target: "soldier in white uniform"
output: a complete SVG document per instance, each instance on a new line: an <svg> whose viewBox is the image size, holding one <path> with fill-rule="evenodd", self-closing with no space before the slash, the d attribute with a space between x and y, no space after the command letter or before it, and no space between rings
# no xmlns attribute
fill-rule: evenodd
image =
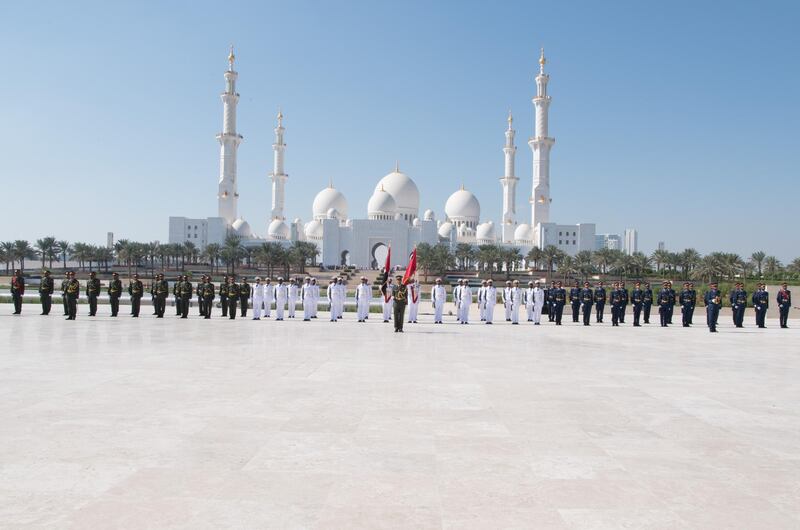
<svg viewBox="0 0 800 530"><path fill-rule="evenodd" d="M523 292L519 285L519 281L514 279L513 286L510 291L510 295L512 310L512 324L519 325L519 314L523 301Z"/></svg>
<svg viewBox="0 0 800 530"><path fill-rule="evenodd" d="M485 309L485 324L493 324L493 318L494 308L496 304L496 289L493 284L493 280L488 280L484 295L485 299L486 308Z"/></svg>
<svg viewBox="0 0 800 530"><path fill-rule="evenodd" d="M431 300L434 311L434 324L443 324L443 312L446 301L446 291L441 279L442 278L437 278L431 292Z"/></svg>
<svg viewBox="0 0 800 530"><path fill-rule="evenodd" d="M502 293L502 301L504 306L505 320L507 321L511 321L511 313L512 307L510 298L512 285L510 281L506 281L505 286Z"/></svg>
<svg viewBox="0 0 800 530"><path fill-rule="evenodd" d="M253 320L260 320L261 313L264 300L264 286L261 282L261 278L256 276L255 283L253 286Z"/></svg>
<svg viewBox="0 0 800 530"><path fill-rule="evenodd" d="M286 306L288 295L288 289L282 277L278 277L278 283L275 287L276 315L276 321L284 321L284 311Z"/></svg>
<svg viewBox="0 0 800 530"><path fill-rule="evenodd" d="M487 280L482 280L481 285L478 289L477 296L477 300L480 320L483 322L486 320L485 315L486 300L485 299L485 292L487 284Z"/></svg>
<svg viewBox="0 0 800 530"><path fill-rule="evenodd" d="M295 318L296 307L299 291L298 281L291 277L288 287L288 318Z"/></svg>
<svg viewBox="0 0 800 530"><path fill-rule="evenodd" d="M320 288L316 278L312 277L311 280L311 292L312 296L311 307L311 318L316 319L318 316L318 308L320 297Z"/></svg>
<svg viewBox="0 0 800 530"><path fill-rule="evenodd" d="M358 322L365 322L368 316L372 297L372 286L368 284L368 281L366 277L361 277L361 283L356 287L355 294Z"/></svg>
<svg viewBox="0 0 800 530"><path fill-rule="evenodd" d="M264 307L264 314L265 318L270 318L271 314L271 307L273 302L275 298L274 287L271 283L271 279L266 277L264 284L264 299L263 303Z"/></svg>
<svg viewBox="0 0 800 530"><path fill-rule="evenodd" d="M384 323L388 322L392 318L393 302L393 288L392 279L388 278L386 283L382 285L381 290L382 296L383 318Z"/></svg>
<svg viewBox="0 0 800 530"><path fill-rule="evenodd" d="M312 313L312 304L313 298L311 281L311 277L306 277L303 284L300 292L303 308L304 317L303 321L310 321Z"/></svg>
<svg viewBox="0 0 800 530"><path fill-rule="evenodd" d="M537 281L533 290L534 306L534 312L533 317L535 325L539 325L543 308L545 301L545 295L544 291L541 287L539 282Z"/></svg>
<svg viewBox="0 0 800 530"><path fill-rule="evenodd" d="M344 310L344 306L346 299L346 287L343 278L339 277L336 284L337 292L337 311L336 318L340 320L343 316Z"/></svg>
<svg viewBox="0 0 800 530"><path fill-rule="evenodd" d="M418 312L420 300L420 285L416 278L408 284L408 293L409 323L417 323Z"/></svg>
<svg viewBox="0 0 800 530"><path fill-rule="evenodd" d="M334 322L338 319L336 317L337 309L335 300L337 297L337 288L335 279L331 279L326 289L326 299L328 303L330 316L330 321Z"/></svg>
<svg viewBox="0 0 800 530"><path fill-rule="evenodd" d="M457 321L461 322L461 291L463 287L463 280L459 279L453 289L452 295L453 301L455 308L455 313Z"/></svg>
<svg viewBox="0 0 800 530"><path fill-rule="evenodd" d="M460 290L460 305L461 315L460 319L462 324L469 324L469 312L470 306L472 302L472 291L469 285L468 280L464 280L462 286Z"/></svg>
<svg viewBox="0 0 800 530"><path fill-rule="evenodd" d="M533 322L534 310L535 306L534 297L534 285L533 281L528 281L528 287L525 292L525 303L527 314L527 322Z"/></svg>

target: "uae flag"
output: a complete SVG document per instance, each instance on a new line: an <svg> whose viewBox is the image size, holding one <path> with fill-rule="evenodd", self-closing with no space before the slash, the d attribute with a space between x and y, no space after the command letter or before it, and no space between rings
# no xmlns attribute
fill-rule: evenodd
<svg viewBox="0 0 800 530"><path fill-rule="evenodd" d="M386 276L386 282L390 276L391 270L391 245L389 242L388 246L387 257L386 256L385 268L384 268Z"/></svg>
<svg viewBox="0 0 800 530"><path fill-rule="evenodd" d="M403 285L407 285L411 279L415 275L417 266L417 251L416 246L410 256L408 265L402 281Z"/></svg>

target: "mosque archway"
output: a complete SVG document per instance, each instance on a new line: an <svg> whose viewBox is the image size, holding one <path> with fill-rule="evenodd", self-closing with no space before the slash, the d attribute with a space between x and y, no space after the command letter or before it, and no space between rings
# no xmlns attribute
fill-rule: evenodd
<svg viewBox="0 0 800 530"><path fill-rule="evenodd" d="M346 267L350 265L350 253L347 249L341 253L341 257L340 264L342 267Z"/></svg>
<svg viewBox="0 0 800 530"><path fill-rule="evenodd" d="M373 245L371 251L371 264L373 269L378 269L383 267L385 263L388 252L388 246L384 243L380 242Z"/></svg>

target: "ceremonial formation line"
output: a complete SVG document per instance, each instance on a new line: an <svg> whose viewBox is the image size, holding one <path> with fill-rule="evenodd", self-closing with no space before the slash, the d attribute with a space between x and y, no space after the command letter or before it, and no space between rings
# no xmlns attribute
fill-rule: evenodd
<svg viewBox="0 0 800 530"><path fill-rule="evenodd" d="M182 275L170 284L163 274L157 274L147 288L135 273L125 287L115 271L105 289L110 303L112 317L118 317L122 292L129 294L132 317L139 317L142 297L149 293L156 318L164 318L169 297L173 297L176 316L188 319L192 300L196 297L199 316L210 320L215 305L221 308L221 316L230 319L246 316L252 306L252 320L271 318L274 309L276 322L295 318L301 309L303 321L316 320L319 306L323 302L332 323L343 318L348 294L352 293L357 321L363 323L369 319L371 306L377 301L380 305L382 322L394 321L395 332L402 332L408 307L408 323L417 323L423 288L407 271L406 275L384 279L377 292L364 276L351 291L342 277L331 279L324 290L313 277L283 279L255 278L253 285L244 276L239 280L233 275L226 275L218 286L205 274L198 283L191 283L189 276ZM484 280L474 290L467 279L458 280L449 293L442 279L436 279L429 292L434 324L443 324L446 310L459 324L469 324L472 304L476 303L480 323L494 324L497 304L501 305L503 321L517 326L522 319L539 326L544 313L548 322L560 327L565 310L571 310L572 321L586 326L604 323L605 308L609 306L612 326L624 325L628 306L632 305L633 327L650 323L651 310L656 306L661 327L671 326L676 305L680 307L682 327L692 327L695 309L700 299L693 283L687 281L679 293L665 280L660 289L655 293L648 282L635 282L633 289L628 290L623 281L613 282L608 291L602 281L595 284L577 282L567 291L559 281L544 286L541 282L529 282L527 288L522 288L518 280L505 282L504 287L496 288L492 279ZM93 272L82 286L74 272L67 272L60 286L64 315L69 320L76 320L78 302L83 292L88 304L90 316L95 316L103 287ZM732 312L733 325L742 329L747 308L752 308L757 326L765 329L770 296L763 283L750 297L740 282L727 295ZM706 312L706 324L711 332L716 332L723 296L716 283L711 282L702 297ZM792 301L788 285L784 282L774 298L779 310L781 328L787 328ZM38 287L43 316L50 313L55 286L52 276L46 271ZM10 283L15 315L21 314L26 281L20 271L16 271Z"/></svg>

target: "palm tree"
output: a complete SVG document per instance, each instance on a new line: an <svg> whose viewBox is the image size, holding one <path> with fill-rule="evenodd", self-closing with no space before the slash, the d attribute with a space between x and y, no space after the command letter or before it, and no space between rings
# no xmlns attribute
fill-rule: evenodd
<svg viewBox="0 0 800 530"><path fill-rule="evenodd" d="M563 257L564 253L554 245L546 245L542 251L542 261L547 262L548 270L548 276L552 274L554 269L554 265Z"/></svg>
<svg viewBox="0 0 800 530"><path fill-rule="evenodd" d="M679 265L682 271L684 279L688 279L694 266L700 261L701 255L693 248L687 248L679 254Z"/></svg>
<svg viewBox="0 0 800 530"><path fill-rule="evenodd" d="M0 243L0 248L2 251L4 257L4 261L6 265L6 273L9 274L9 262L13 270L15 262L14 243L10 241L7 241Z"/></svg>
<svg viewBox="0 0 800 530"><path fill-rule="evenodd" d="M593 259L593 252L588 250L580 251L575 255L575 261L576 269L583 279L585 279L594 272Z"/></svg>
<svg viewBox="0 0 800 530"><path fill-rule="evenodd" d="M134 256L134 249L133 242L126 239L120 239L114 244L118 260L126 265L128 269L128 276L132 276L132 263Z"/></svg>
<svg viewBox="0 0 800 530"><path fill-rule="evenodd" d="M541 270L541 267L539 265L544 259L544 254L542 250L538 246L533 246L526 256L526 260L530 268L537 270Z"/></svg>
<svg viewBox="0 0 800 530"><path fill-rule="evenodd" d="M489 272L490 279L493 279L493 273L495 268L495 264L501 261L501 256L502 250L498 245L488 244L479 245L477 249L476 259L479 266L479 270Z"/></svg>
<svg viewBox="0 0 800 530"><path fill-rule="evenodd" d="M756 264L758 275L760 278L762 274L762 268L764 261L766 257L766 253L763 251L755 251L751 256L752 261Z"/></svg>
<svg viewBox="0 0 800 530"><path fill-rule="evenodd" d="M27 240L15 240L13 244L13 254L18 262L20 263L20 270L24 271L25 259L35 259L36 253Z"/></svg>
<svg viewBox="0 0 800 530"><path fill-rule="evenodd" d="M716 256L712 253L704 257L697 263L692 272L691 277L694 279L708 282L713 278L722 276L722 268L720 263Z"/></svg>
<svg viewBox="0 0 800 530"><path fill-rule="evenodd" d="M477 251L474 245L466 243L457 243L455 250L455 255L458 262L458 268L463 271L470 267L472 263L477 257Z"/></svg>
<svg viewBox="0 0 800 530"><path fill-rule="evenodd" d="M566 253L560 250L560 254L556 261L559 273L563 273L563 281L566 282L568 277L576 273L577 271L574 258Z"/></svg>
<svg viewBox="0 0 800 530"><path fill-rule="evenodd" d="M229 234L225 239L222 252L222 257L230 271L231 274L235 274L235 268L240 259L241 259L243 246L241 237L235 234Z"/></svg>
<svg viewBox="0 0 800 530"><path fill-rule="evenodd" d="M641 252L635 252L631 255L632 261L631 259L632 270L637 277L641 277L650 271L651 267L651 260L648 256Z"/></svg>
<svg viewBox="0 0 800 530"><path fill-rule="evenodd" d="M599 267L601 274L607 274L610 266L612 264L616 257L613 250L608 248L602 248L597 250L593 253L593 257L594 263Z"/></svg>
<svg viewBox="0 0 800 530"><path fill-rule="evenodd" d="M56 254L61 256L61 258L63 265L63 269L66 269L67 263L67 258L68 254L72 252L72 248L68 241L64 240L60 240L55 243L54 250Z"/></svg>
<svg viewBox="0 0 800 530"><path fill-rule="evenodd" d="M220 257L221 253L221 246L216 243L210 243L204 248L203 253L204 259L208 260L211 268L211 273L214 274L216 266Z"/></svg>
<svg viewBox="0 0 800 530"><path fill-rule="evenodd" d="M656 271L660 274L664 265L669 261L669 252L663 249L655 250L651 256L652 261L656 264Z"/></svg>
<svg viewBox="0 0 800 530"><path fill-rule="evenodd" d="M773 280L777 273L781 270L782 266L781 262L774 256L766 256L763 263L764 267L764 272Z"/></svg>
<svg viewBox="0 0 800 530"><path fill-rule="evenodd" d="M49 260L49 265L52 269L52 261L54 257L54 249L56 240L55 237L49 236L36 240L35 247L41 258L41 268L45 270L45 261Z"/></svg>
<svg viewBox="0 0 800 530"><path fill-rule="evenodd" d="M502 261L505 266L506 274L506 279L510 279L511 271L521 261L523 257L519 248L515 247L507 247L502 249L501 248L500 256Z"/></svg>
<svg viewBox="0 0 800 530"><path fill-rule="evenodd" d="M94 258L98 263L98 267L102 263L104 266L105 272L108 272L109 266L109 262L114 259L114 254L111 248L105 246L95 247Z"/></svg>

